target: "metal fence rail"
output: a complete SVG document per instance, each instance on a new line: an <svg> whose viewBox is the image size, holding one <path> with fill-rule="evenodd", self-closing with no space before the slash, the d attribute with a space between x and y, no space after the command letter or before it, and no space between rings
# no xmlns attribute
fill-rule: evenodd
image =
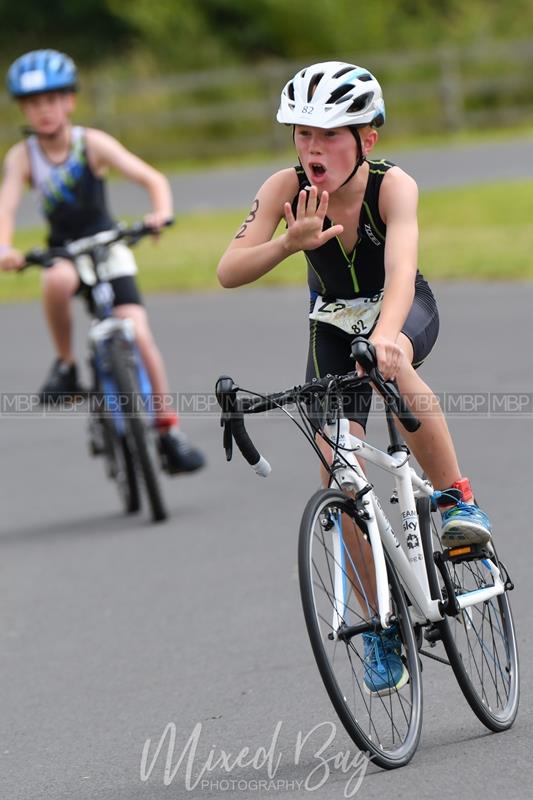
<svg viewBox="0 0 533 800"><path fill-rule="evenodd" d="M289 144L290 138L285 130L274 122L282 84L303 64L299 62L276 62L252 67L246 66L153 78L114 79L107 76L83 77L77 118L84 123L105 128L141 155L151 159L184 159L195 156L230 155L263 150L275 152ZM448 47L432 50L370 55L347 53L333 57L362 63L376 73L384 87L387 107L387 129L394 133L453 131L503 126L518 122L533 122L533 38L514 41L486 41L465 47ZM5 97L1 104L0 146L4 150L18 135L17 118L12 104Z"/></svg>

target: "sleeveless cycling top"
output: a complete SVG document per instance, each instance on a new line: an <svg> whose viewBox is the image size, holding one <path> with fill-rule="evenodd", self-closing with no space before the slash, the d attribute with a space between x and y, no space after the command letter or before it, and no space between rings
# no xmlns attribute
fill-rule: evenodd
<svg viewBox="0 0 533 800"><path fill-rule="evenodd" d="M359 219L357 243L352 253L346 253L338 237L332 239L322 246L312 251L305 251L308 267L308 281L312 301L318 297L350 299L361 297L373 297L383 289L385 277L384 258L386 227L379 213L379 194L383 177L391 167L396 166L391 162L383 159L378 161L368 160L369 173ZM295 168L299 182L299 192L310 183L302 167L297 165ZM324 229L330 228L333 224L327 216L324 221ZM298 195L292 202L293 213L296 214Z"/></svg>
<svg viewBox="0 0 533 800"><path fill-rule="evenodd" d="M85 129L75 125L71 130L71 147L67 158L60 164L54 164L47 157L41 148L37 137L33 135L27 139L31 173L31 184L40 193L42 211L50 226L48 241L49 246L62 246L68 241L91 235L114 226L114 222L107 208L105 181L95 175L91 169L87 158Z"/></svg>

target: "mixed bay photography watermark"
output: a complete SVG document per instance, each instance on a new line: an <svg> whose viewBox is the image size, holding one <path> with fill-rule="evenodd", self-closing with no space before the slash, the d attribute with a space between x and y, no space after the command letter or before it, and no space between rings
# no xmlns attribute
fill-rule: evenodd
<svg viewBox="0 0 533 800"><path fill-rule="evenodd" d="M196 723L191 732L180 730L174 722L169 722L162 732L146 739L142 749L140 765L140 780L144 783L161 783L165 786L173 785L189 792L218 792L271 793L293 791L317 793L332 779L342 784L343 797L350 798L356 796L361 788L370 762L367 754L355 749L346 749L337 745L337 725L330 721L319 723L306 732L288 733L283 722L278 721L267 741L225 749L210 743L211 734L204 732L202 722Z"/></svg>
<svg viewBox="0 0 533 800"><path fill-rule="evenodd" d="M117 414L156 415L176 412L183 418L200 417L219 418L221 410L214 392L171 393L160 395L145 395L141 393L88 393L82 396L52 398L42 405L38 393L16 392L2 392L0 396L0 420L25 416L37 418L51 418L72 415L87 416L91 413L112 417ZM414 414L427 415L438 414L442 411L448 417L454 418L503 419L533 419L533 392L521 391L501 392L446 392L406 396L407 401ZM381 396L374 393L372 400L372 411L383 413L385 404ZM258 418L283 419L282 415L274 409L258 415ZM287 404L284 409L290 413L298 410Z"/></svg>

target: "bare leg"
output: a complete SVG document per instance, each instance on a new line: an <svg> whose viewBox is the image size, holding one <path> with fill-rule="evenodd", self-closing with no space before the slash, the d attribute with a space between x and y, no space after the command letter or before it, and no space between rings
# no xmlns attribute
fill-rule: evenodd
<svg viewBox="0 0 533 800"><path fill-rule="evenodd" d="M343 515L343 537L349 556L346 560L346 570L356 597L365 617L377 614L377 597L375 573L372 551L369 543L365 540L361 531L347 515ZM328 463L332 462L332 448L318 435L316 441ZM350 432L357 437L364 438L365 432L359 423L350 421ZM329 473L321 465L321 480L324 487L328 487Z"/></svg>
<svg viewBox="0 0 533 800"><path fill-rule="evenodd" d="M74 361L74 355L72 349L72 328L71 299L79 284L79 278L73 265L69 260L60 259L53 266L44 270L42 282L43 290L43 302L45 314L48 325L57 354L62 361L70 366Z"/></svg>
<svg viewBox="0 0 533 800"><path fill-rule="evenodd" d="M123 304L115 307L114 315L122 319L127 318L133 321L137 343L143 361L146 366L152 386L153 394L156 400L155 406L156 416L160 418L167 418L172 410L171 406L167 408L169 391L168 381L164 364L161 354L153 337L148 321L147 313L144 307L136 304Z"/></svg>
<svg viewBox="0 0 533 800"><path fill-rule="evenodd" d="M446 489L461 478L461 474L455 450L444 415L437 399L432 391L416 372L412 366L413 351L411 342L404 334L400 334L398 342L406 357L403 361L397 380L400 393L406 396L411 409L421 421L422 425L416 433L409 433L401 428L402 436L436 489Z"/></svg>

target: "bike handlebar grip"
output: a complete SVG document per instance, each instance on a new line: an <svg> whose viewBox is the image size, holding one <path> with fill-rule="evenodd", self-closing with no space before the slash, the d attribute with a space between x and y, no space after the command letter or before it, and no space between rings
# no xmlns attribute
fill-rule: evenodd
<svg viewBox="0 0 533 800"><path fill-rule="evenodd" d="M421 426L421 422L407 406L402 396L398 395L399 398L398 403L398 416L399 420L403 426L408 432L413 433L417 431Z"/></svg>
<svg viewBox="0 0 533 800"><path fill-rule="evenodd" d="M351 347L352 355L356 362L361 365L367 374L369 374L371 370L377 366L377 362L375 349L371 343L364 337L356 337L352 340Z"/></svg>
<svg viewBox="0 0 533 800"><path fill-rule="evenodd" d="M35 248L23 254L25 261L24 266L38 265L46 268L52 266L54 258L51 251L40 248Z"/></svg>
<svg viewBox="0 0 533 800"><path fill-rule="evenodd" d="M371 343L363 337L355 337L352 341L351 346L352 354L356 362L360 364L370 376L375 377L378 389L381 383L386 392L395 403L397 416L405 429L412 433L419 429L421 422L410 410L398 390L395 384L391 382L384 382L377 371L377 361L375 349Z"/></svg>
<svg viewBox="0 0 533 800"><path fill-rule="evenodd" d="M153 233L158 230L158 229L148 224L143 221L134 224L131 229L133 233L141 235ZM165 221L161 227L165 228L171 226L175 224L175 217L170 217Z"/></svg>
<svg viewBox="0 0 533 800"><path fill-rule="evenodd" d="M262 457L250 438L246 430L242 412L235 412L232 416L231 427L234 440L246 461L250 464L256 473L262 477L267 477L271 470L270 464Z"/></svg>
<svg viewBox="0 0 533 800"><path fill-rule="evenodd" d="M384 382L384 387L387 392L392 398L396 406L396 414L404 428L409 432L412 433L416 432L421 426L421 422L408 407L403 397L399 392L397 386L391 382Z"/></svg>

